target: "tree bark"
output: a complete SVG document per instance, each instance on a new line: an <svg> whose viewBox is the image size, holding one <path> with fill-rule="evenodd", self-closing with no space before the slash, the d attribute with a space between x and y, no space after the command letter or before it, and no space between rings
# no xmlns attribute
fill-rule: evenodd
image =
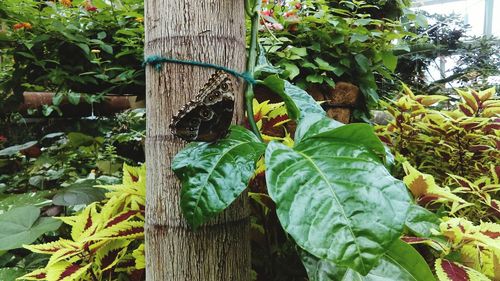
<svg viewBox="0 0 500 281"><path fill-rule="evenodd" d="M215 70L193 66L166 63L159 73L149 66L146 71L147 118L146 149L147 183L145 236L146 240L146 277L148 281L218 281L225 280L246 281L250 280L250 264L249 225L248 214L245 197L241 197L225 212L196 231L190 229L183 218L179 205L180 185L170 168L174 155L185 146L184 142L172 136L168 127L172 117L183 105L193 98ZM158 55L179 59L215 63L240 71L245 69L246 48L245 35L244 0L145 0L146 41L145 56ZM234 123L242 123L244 115L243 106L243 81L232 77L236 98Z"/></svg>

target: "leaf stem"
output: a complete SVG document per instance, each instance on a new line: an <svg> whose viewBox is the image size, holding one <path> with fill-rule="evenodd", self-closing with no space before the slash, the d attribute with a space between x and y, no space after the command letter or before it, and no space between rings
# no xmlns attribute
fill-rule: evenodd
<svg viewBox="0 0 500 281"><path fill-rule="evenodd" d="M251 29L250 42L249 53L247 63L247 71L253 78L254 74L255 67L257 60L257 36L259 25L259 14L261 3L261 1L255 1L255 5L252 9L251 22ZM254 119L253 104L254 95L254 91L253 84L247 82L247 86L245 92L245 107L247 114L247 119L251 129L258 138L263 141L262 137ZM247 5L250 1L246 1ZM248 11L248 7L244 8Z"/></svg>

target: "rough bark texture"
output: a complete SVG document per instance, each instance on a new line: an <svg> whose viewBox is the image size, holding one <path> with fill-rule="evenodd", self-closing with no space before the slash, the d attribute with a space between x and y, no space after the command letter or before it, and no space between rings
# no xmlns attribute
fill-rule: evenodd
<svg viewBox="0 0 500 281"><path fill-rule="evenodd" d="M148 67L146 72L147 92L147 134L146 139L147 195L145 235L146 239L146 276L148 281L219 281L223 280L248 281L250 272L249 222L246 201L240 197L226 212L195 232L191 231L185 222L179 206L180 185L170 169L172 157L186 144L171 135L168 126L172 116L183 105L193 98L215 70L207 68L174 64L164 64L161 73ZM246 54L245 49L244 0L204 0L200 1L178 0L146 0L146 38L145 55L160 55L181 59L208 62L226 66L240 71L244 71ZM233 85L236 91L235 123L243 123L243 82L233 77Z"/></svg>

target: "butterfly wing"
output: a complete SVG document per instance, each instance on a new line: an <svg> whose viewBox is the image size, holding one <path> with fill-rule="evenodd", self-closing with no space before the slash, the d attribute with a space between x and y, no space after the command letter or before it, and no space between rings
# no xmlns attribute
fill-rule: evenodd
<svg viewBox="0 0 500 281"><path fill-rule="evenodd" d="M173 118L170 126L173 134L187 141L198 141L213 142L225 136L231 123L234 109L234 96L230 79L225 72L217 71L202 88L194 100L185 105Z"/></svg>

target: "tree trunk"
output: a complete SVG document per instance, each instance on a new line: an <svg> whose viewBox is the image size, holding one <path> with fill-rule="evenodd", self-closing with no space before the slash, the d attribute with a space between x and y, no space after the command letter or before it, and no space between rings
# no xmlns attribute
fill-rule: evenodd
<svg viewBox="0 0 500 281"><path fill-rule="evenodd" d="M196 231L189 229L181 213L179 205L180 185L170 168L174 155L185 146L184 142L172 136L168 127L172 117L181 107L196 95L198 91L215 71L214 69L167 63L159 72L148 66L146 73L147 95L147 120L146 153L147 174L146 219L145 229L146 245L146 276L148 281L226 281L250 281L250 264L249 225L248 214L245 197L238 199L227 211ZM145 0L146 35L145 56L158 55L179 59L215 63L240 71L244 71L246 54L245 37L244 0ZM234 123L242 123L244 115L243 108L243 81L232 77L236 98Z"/></svg>

